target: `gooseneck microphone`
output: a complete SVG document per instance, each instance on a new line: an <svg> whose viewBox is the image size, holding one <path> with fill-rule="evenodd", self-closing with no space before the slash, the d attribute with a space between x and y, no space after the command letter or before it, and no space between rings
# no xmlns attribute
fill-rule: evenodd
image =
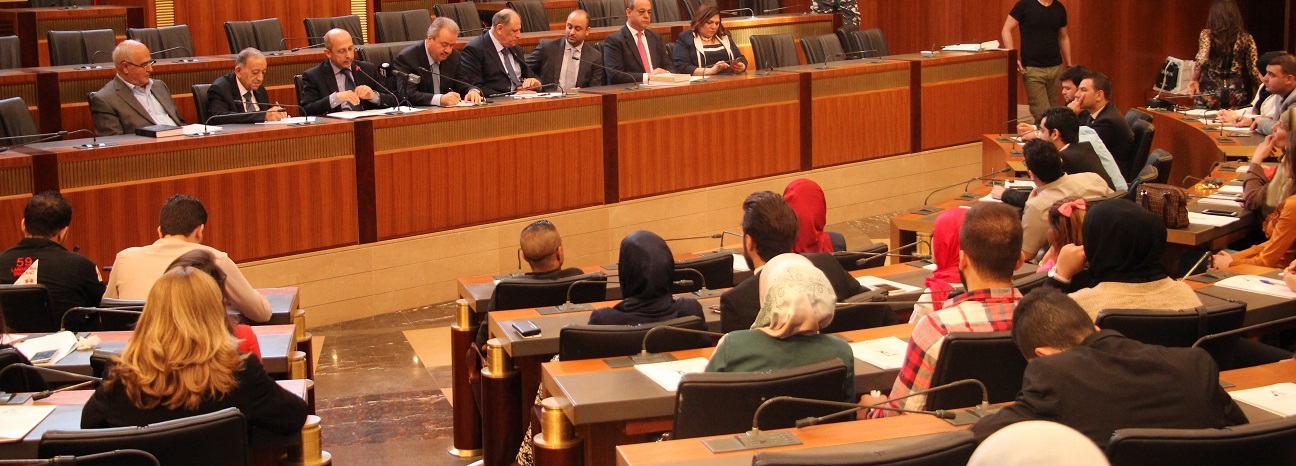
<svg viewBox="0 0 1296 466"><path fill-rule="evenodd" d="M965 185L965 194L967 191L967 186L973 182L987 179L1000 174L1012 172L1012 167L1004 167L1006 168L988 174L972 178L964 182L956 183L938 188L929 193L925 199L923 205L925 206L929 205L930 197L936 193L947 189L955 187L961 184Z"/></svg>
<svg viewBox="0 0 1296 466"><path fill-rule="evenodd" d="M572 56L572 59L581 62L590 64L612 73L617 73L632 78L634 85L623 89L624 90L637 90L645 88L641 84L642 79L641 77L635 76L635 74L612 68L605 65L584 59L578 56Z"/></svg>
<svg viewBox="0 0 1296 466"><path fill-rule="evenodd" d="M402 101L399 99L399 95L393 92L384 85L378 80L366 72L357 63L352 63L352 69L355 71L360 73L366 77L385 92L398 98L397 107L394 112L388 113L392 115L399 115L413 112L405 111L401 108ZM412 105L407 99L404 103ZM381 104L381 95L379 95L379 100Z"/></svg>
<svg viewBox="0 0 1296 466"><path fill-rule="evenodd" d="M4 152L16 148L53 140L62 138L70 133L67 131L59 131L51 133L46 133L5 137L0 137L0 141L13 140L19 140L27 138L38 138L32 141L16 144L12 146L0 146L0 152Z"/></svg>
<svg viewBox="0 0 1296 466"><path fill-rule="evenodd" d="M198 62L199 60L192 57L193 52L184 46L176 46L174 47L166 48L161 50L150 52L150 55L156 55L172 51L179 50L185 51L190 56L176 58L175 62L179 63L194 62Z"/></svg>
<svg viewBox="0 0 1296 466"><path fill-rule="evenodd" d="M666 325L662 325L653 328L647 331L642 339L641 352L630 357L631 361L635 364L648 364L675 360L676 358L668 353L650 353L647 349L648 342L651 336L658 333L663 333L667 330L675 332L689 333L719 338L726 334L719 332L713 332Z"/></svg>
<svg viewBox="0 0 1296 466"><path fill-rule="evenodd" d="M81 144L73 147L79 149L91 149L107 147L114 144L108 143L102 143L97 141L97 133L87 129L77 129L69 131L69 135L83 133L88 134L92 137L92 141L89 143Z"/></svg>

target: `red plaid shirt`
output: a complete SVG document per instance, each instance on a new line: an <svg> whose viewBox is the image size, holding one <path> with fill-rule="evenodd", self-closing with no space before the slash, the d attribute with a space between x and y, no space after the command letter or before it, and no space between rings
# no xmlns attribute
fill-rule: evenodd
<svg viewBox="0 0 1296 466"><path fill-rule="evenodd" d="M987 332L1011 330L1014 306L1022 296L1017 289L981 289L972 291L947 302L941 310L925 315L917 322L910 339L903 364L889 396L893 399L913 392L930 388L932 376L946 335L951 332ZM891 403L892 407L914 410L925 409L926 395L918 395ZM892 411L872 410L870 417L885 417L900 414Z"/></svg>

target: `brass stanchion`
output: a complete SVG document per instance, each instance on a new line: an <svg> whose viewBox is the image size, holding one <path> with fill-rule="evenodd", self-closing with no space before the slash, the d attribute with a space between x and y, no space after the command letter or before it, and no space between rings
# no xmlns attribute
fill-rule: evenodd
<svg viewBox="0 0 1296 466"><path fill-rule="evenodd" d="M553 397L543 399L541 403L542 408L540 418L541 432L533 437L533 452L536 466L581 466L583 462L583 440L575 436L574 427L567 419L558 403Z"/></svg>
<svg viewBox="0 0 1296 466"><path fill-rule="evenodd" d="M296 380L306 379L306 354L301 351L294 351L289 355L288 360L289 378Z"/></svg>
<svg viewBox="0 0 1296 466"><path fill-rule="evenodd" d="M506 353L499 339L490 339L486 346L487 357L486 366L482 370L482 400L494 400L499 402L485 403L481 406L483 437L483 466L507 466L513 463L524 432L520 422L521 414L519 405L505 400L518 400L521 395L521 375L514 367L512 358Z"/></svg>
<svg viewBox="0 0 1296 466"><path fill-rule="evenodd" d="M461 299L457 301L456 320L451 326L452 397L453 444L448 448L449 453L460 458L470 458L482 455L482 435L481 418L469 379L476 375L476 366L467 364L466 357L471 345L475 340L478 329L477 318L465 300Z"/></svg>
<svg viewBox="0 0 1296 466"><path fill-rule="evenodd" d="M280 459L280 466L322 466L331 465L331 454L322 450L320 422L320 417L313 415L309 415L301 432L301 443L299 448L290 449L289 453Z"/></svg>

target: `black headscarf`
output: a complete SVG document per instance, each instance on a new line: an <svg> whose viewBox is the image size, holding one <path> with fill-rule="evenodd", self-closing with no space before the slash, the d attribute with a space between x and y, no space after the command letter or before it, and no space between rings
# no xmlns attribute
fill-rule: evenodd
<svg viewBox="0 0 1296 466"><path fill-rule="evenodd" d="M1167 234L1165 224L1159 217L1131 201L1123 199L1101 201L1088 210L1082 229L1084 237L1084 250L1088 263L1088 269L1095 283L1106 282L1144 283L1162 279L1168 276L1165 268L1160 261L1166 244Z"/></svg>
<svg viewBox="0 0 1296 466"><path fill-rule="evenodd" d="M618 265L623 300L611 309L598 309L592 313L589 324L635 324L667 320L688 315L702 316L701 305L694 299L675 299L670 291L674 266L674 259L669 248L661 237L649 231L635 231L621 241Z"/></svg>

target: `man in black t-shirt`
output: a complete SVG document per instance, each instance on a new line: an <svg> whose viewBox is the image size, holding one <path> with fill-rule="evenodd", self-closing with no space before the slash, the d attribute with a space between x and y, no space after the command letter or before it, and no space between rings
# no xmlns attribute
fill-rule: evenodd
<svg viewBox="0 0 1296 466"><path fill-rule="evenodd" d="M16 245L0 254L0 284L29 283L31 279L49 290L55 319L61 320L63 313L75 306L98 306L105 290L96 265L89 259L75 252L69 251L60 244L67 238L72 212L72 205L56 191L47 191L33 197L25 207L21 226L24 236Z"/></svg>
<svg viewBox="0 0 1296 466"><path fill-rule="evenodd" d="M1057 0L1019 0L1009 13L1002 30L1003 48L1014 49L1013 31L1020 26L1021 44L1017 66L1022 75L1032 117L1038 122L1044 111L1051 107L1051 101L1060 91L1058 78L1062 71L1072 63L1069 38L1067 30L1067 16L1065 7Z"/></svg>

